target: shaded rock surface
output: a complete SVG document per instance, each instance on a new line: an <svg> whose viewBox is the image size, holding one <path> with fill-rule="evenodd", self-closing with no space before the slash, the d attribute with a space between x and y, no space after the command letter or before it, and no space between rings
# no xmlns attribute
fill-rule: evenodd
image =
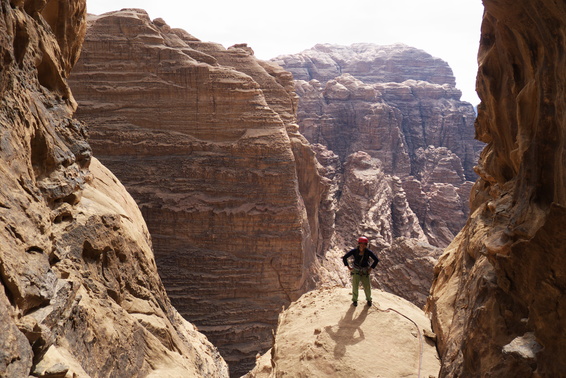
<svg viewBox="0 0 566 378"><path fill-rule="evenodd" d="M413 238L400 237L396 239L392 245L378 253L380 260L379 267L373 273L373 278L372 282L374 286L380 289L400 296L406 299L422 308L426 303L429 292L430 285L434 277L434 267L443 250L432 246L424 241Z"/></svg>
<svg viewBox="0 0 566 378"><path fill-rule="evenodd" d="M84 125L72 117L76 105L65 80L78 55L86 27L84 1L33 2L0 0L0 172L0 334L0 377L50 376L228 376L227 366L215 347L172 307L157 272L148 231L137 205L116 178L92 156Z"/></svg>
<svg viewBox="0 0 566 378"><path fill-rule="evenodd" d="M280 315L272 350L259 358L256 367L245 377L250 378L281 376L316 377L328 376L343 377L399 377L408 376L437 377L440 367L440 361L436 351L429 320L422 311L412 304L392 294L374 290L374 304L371 308L360 304L357 308L350 305L351 296L348 289L334 288L332 289L311 291L303 296Z"/></svg>
<svg viewBox="0 0 566 378"><path fill-rule="evenodd" d="M256 60L250 47L239 45L226 49L218 44L202 42L182 30L172 29L161 19L151 21L143 10L126 9L98 16L91 16L82 55L73 72L70 82L79 104L78 116L89 123L93 150L125 185L139 204L153 238L157 264L173 303L183 316L198 326L219 348L230 365L232 375L245 373L253 365L255 354L269 349L272 329L276 324L279 310L315 285L311 272L320 245L318 213L322 195L327 189L308 143L297 131L295 112L297 100L291 75L272 63Z"/></svg>
<svg viewBox="0 0 566 378"><path fill-rule="evenodd" d="M566 134L564 85L566 73L563 52L566 27L566 6L563 2L545 1L486 1L479 54L478 91L481 101L476 128L477 135L487 144L482 153L478 167L479 179L472 190L470 220L440 259L428 309L432 313L434 329L439 337L439 351L443 361L441 376L496 376L547 377L562 376L566 370L564 355L566 348L566 262L564 225L566 221L565 204L564 143Z"/></svg>

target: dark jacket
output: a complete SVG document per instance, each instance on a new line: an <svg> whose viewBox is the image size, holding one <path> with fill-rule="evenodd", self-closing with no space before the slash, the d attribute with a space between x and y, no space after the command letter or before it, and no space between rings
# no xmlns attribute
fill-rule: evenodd
<svg viewBox="0 0 566 378"><path fill-rule="evenodd" d="M373 270L378 264L379 260L375 254L370 250L366 248L364 251L363 255L360 255L359 247L351 250L346 254L342 258L345 266L349 266L348 262L348 258L353 255L354 261L353 268L358 269L363 268L367 268L369 265L369 258L373 258L373 263L370 265Z"/></svg>

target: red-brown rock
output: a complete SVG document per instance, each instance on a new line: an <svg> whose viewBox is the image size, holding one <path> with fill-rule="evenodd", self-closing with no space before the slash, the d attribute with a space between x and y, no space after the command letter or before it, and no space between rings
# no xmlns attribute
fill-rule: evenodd
<svg viewBox="0 0 566 378"><path fill-rule="evenodd" d="M470 181L476 177L473 169L481 144L473 139L473 122L475 115L471 104L459 101L461 94L454 86L454 79L447 64L419 50L402 45L380 46L365 44L357 44L350 46L318 45L299 54L282 56L273 60L294 73L299 101L297 116L301 131L311 143L321 144L339 156L342 163L353 153L363 151L380 160L385 173L399 177L406 192L407 201L419 218L419 222L431 244L440 247L447 246L463 225L469 212L466 189L470 189ZM449 203L438 208L436 183L450 185ZM411 183L418 180L418 188Z"/></svg>
<svg viewBox="0 0 566 378"><path fill-rule="evenodd" d="M330 81L344 73L349 73L366 83L403 82L407 80L418 80L440 85L445 84L455 87L455 79L451 69L446 62L432 56L424 51L401 44L383 46L365 43L357 43L350 46L343 46L328 44L318 44L311 49L306 50L299 54L285 55L272 59L277 63L291 72L296 80L310 81L314 79L323 82Z"/></svg>
<svg viewBox="0 0 566 378"><path fill-rule="evenodd" d="M231 375L244 374L253 364L256 353L265 351L270 345L279 310L315 284L311 269L315 263L315 251L320 248L318 208L326 188L318 174L316 161L307 141L298 133L295 116L296 100L291 75L274 64L257 60L247 45L237 45L226 49L218 44L201 42L184 31L170 28L163 20L151 21L143 10L129 9L91 17L82 55L75 68L70 82L79 104L78 116L91 126L91 143L96 154L124 183L140 206L153 238L157 264L173 303L186 318L195 323L219 348L231 366Z"/></svg>
<svg viewBox="0 0 566 378"><path fill-rule="evenodd" d="M472 214L466 226L446 251L436 269L436 277L428 306L439 341L439 349L443 363L441 376L470 376L559 377L566 371L564 352L566 348L566 254L564 250L566 213L564 146L566 125L564 115L566 72L564 61L564 36L566 29L566 3L551 1L486 1L479 54L478 91L481 101L476 128L477 135L488 144L482 153L477 171L480 177L471 192Z"/></svg>
<svg viewBox="0 0 566 378"><path fill-rule="evenodd" d="M469 213L467 200L475 174L473 169L481 144L473 139L473 122L475 114L471 104L460 101L461 92L455 88L453 73L446 63L422 51L402 45L383 46L356 44L351 46L319 45L298 54L282 56L272 60L294 73L299 100L297 114L301 133L316 146L317 156L323 167L321 171L331 184L321 217L327 239L322 257L322 275L327 281L346 283L349 276L341 264L340 256L354 245L357 235L365 234L370 237L374 249L383 257L382 274L377 274L375 284L423 305L432 279L432 267L438 255L438 248L449 244L464 224ZM420 269L397 269L398 259L390 253L399 253L409 266L417 267L428 252L431 260ZM416 292L416 281L422 285Z"/></svg>

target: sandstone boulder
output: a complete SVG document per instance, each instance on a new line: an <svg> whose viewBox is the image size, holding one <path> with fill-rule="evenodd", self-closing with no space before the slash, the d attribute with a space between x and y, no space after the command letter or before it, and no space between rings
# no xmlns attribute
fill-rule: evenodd
<svg viewBox="0 0 566 378"><path fill-rule="evenodd" d="M408 376L437 377L440 365L429 320L424 313L412 304L396 296L381 291L373 290L374 304L371 308L360 304L357 308L351 305L349 290L338 288L312 291L304 295L280 315L279 322L271 351L258 359L257 365L245 378L254 378L280 376L319 377L327 376L340 377L397 377Z"/></svg>

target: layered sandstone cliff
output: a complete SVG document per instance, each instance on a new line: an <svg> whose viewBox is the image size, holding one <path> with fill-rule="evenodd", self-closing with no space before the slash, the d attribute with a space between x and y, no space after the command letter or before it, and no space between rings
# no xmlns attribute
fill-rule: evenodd
<svg viewBox="0 0 566 378"><path fill-rule="evenodd" d="M479 54L478 93L482 100L476 125L477 135L488 145L482 152L478 168L479 178L472 192L472 214L468 223L440 260L428 308L432 312L434 328L439 337L439 350L443 361L442 376L489 376L554 377L563 376L566 369L564 354L566 347L566 254L564 249L566 213L564 145L566 136L564 41L566 30L566 6L564 2L540 0L530 1L486 1Z"/></svg>
<svg viewBox="0 0 566 378"><path fill-rule="evenodd" d="M227 367L216 349L172 308L157 272L148 231L137 205L116 178L92 156L85 126L72 117L76 105L65 79L78 56L85 31L85 2L77 0L41 2L0 0L0 184L0 376L7 377L166 376L227 376Z"/></svg>
<svg viewBox="0 0 566 378"><path fill-rule="evenodd" d="M78 116L91 125L90 136L94 152L121 180L139 204L153 238L157 264L173 303L183 316L195 323L219 348L231 366L232 375L243 374L253 365L256 353L265 351L271 345L271 330L276 324L279 310L314 285L311 269L315 261L315 252L320 249L318 208L326 186L318 174L315 157L306 140L298 133L295 121L296 96L291 75L274 64L257 60L248 46L240 45L226 49L218 44L202 42L182 30L172 29L162 20L151 21L143 10L127 9L89 18L89 26L82 54L70 82L79 105Z"/></svg>
<svg viewBox="0 0 566 378"><path fill-rule="evenodd" d="M475 114L471 104L460 101L461 92L456 88L452 72L447 63L420 50L403 45L380 46L369 44L355 44L347 47L323 44L298 54L281 56L272 60L293 73L297 83L297 92L300 97L297 116L301 133L312 143L322 144L339 156L341 162L345 162L351 154L362 151L380 160L386 174L399 177L408 200L431 244L440 247L446 246L462 227L469 212L467 199L472 180L476 177L473 169L482 145L474 139L473 125ZM447 206L435 206L442 195Z"/></svg>
<svg viewBox="0 0 566 378"><path fill-rule="evenodd" d="M328 240L323 261L331 281L348 281L347 272L341 265L339 257L355 244L355 238L362 233L371 238L373 248L382 261L373 284L413 301L419 305L424 305L433 276L432 268L441 252L439 248L448 245L464 224L469 213L468 198L475 175L473 168L482 144L474 140L473 124L476 115L471 104L460 101L461 92L455 88L455 80L447 63L423 51L403 45L380 46L369 44L343 46L324 44L298 54L281 56L272 60L293 73L299 98L297 116L301 133L314 145L326 177L333 184L326 202L334 212L334 219L321 212L323 231Z"/></svg>

